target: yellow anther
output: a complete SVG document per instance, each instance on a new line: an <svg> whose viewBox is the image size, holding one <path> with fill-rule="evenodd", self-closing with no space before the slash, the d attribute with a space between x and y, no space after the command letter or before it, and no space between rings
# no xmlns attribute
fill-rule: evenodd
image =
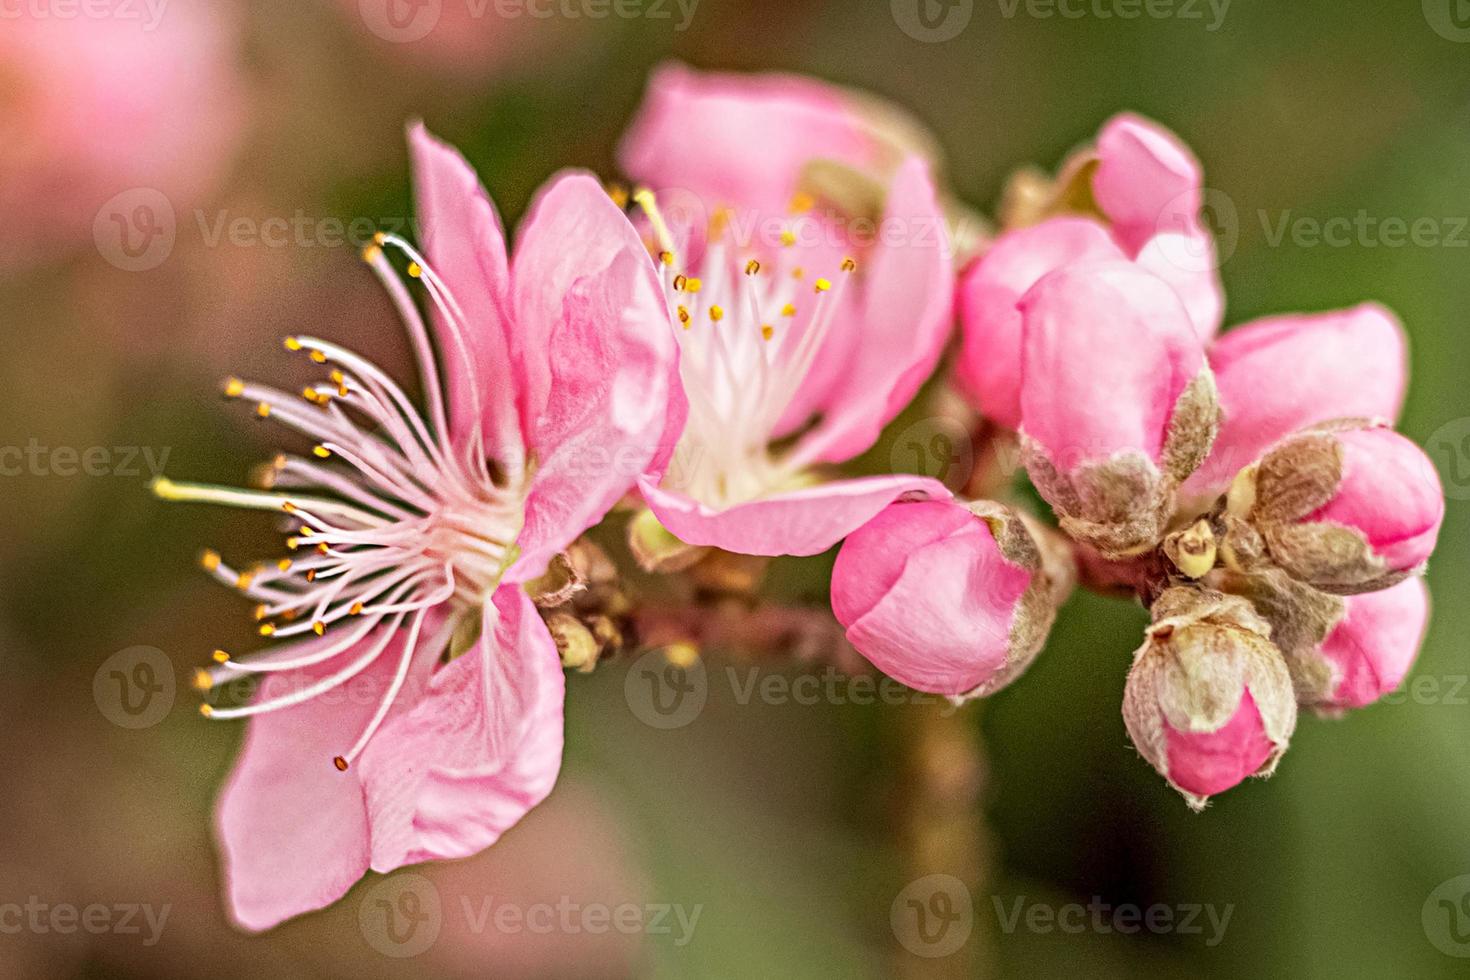
<svg viewBox="0 0 1470 980"><path fill-rule="evenodd" d="M324 555L328 555L330 552L330 546L324 542L317 545L316 549L319 554Z"/></svg>
<svg viewBox="0 0 1470 980"><path fill-rule="evenodd" d="M781 232L780 241L786 247L795 246L797 239L795 232L788 229Z"/></svg>
<svg viewBox="0 0 1470 980"><path fill-rule="evenodd" d="M617 183L610 183L605 186L605 191L611 200L620 208L626 208L629 200L629 195L626 187Z"/></svg>
<svg viewBox="0 0 1470 980"><path fill-rule="evenodd" d="M295 513L298 507L290 501L283 501L281 507L287 513Z"/></svg>
<svg viewBox="0 0 1470 980"><path fill-rule="evenodd" d="M422 267L415 261L411 261L407 267L407 274L412 278L421 278L423 273Z"/></svg>
<svg viewBox="0 0 1470 980"><path fill-rule="evenodd" d="M690 667L699 660L699 650L694 644L686 642L676 642L664 648L664 655L667 662L674 666L681 667Z"/></svg>
<svg viewBox="0 0 1470 980"><path fill-rule="evenodd" d="M298 338L293 336L289 336L284 339L284 345L287 350L295 352L302 350L302 345Z"/></svg>
<svg viewBox="0 0 1470 980"><path fill-rule="evenodd" d="M310 537L314 532L312 527L305 526L300 529L300 535L303 537Z"/></svg>
<svg viewBox="0 0 1470 980"><path fill-rule="evenodd" d="M664 250L659 252L659 261L665 266L672 266L674 261L674 254L670 251Z"/></svg>
<svg viewBox="0 0 1470 980"><path fill-rule="evenodd" d="M712 305L709 311L709 316L713 322L720 322L724 317L724 311L722 307L718 305Z"/></svg>
<svg viewBox="0 0 1470 980"><path fill-rule="evenodd" d="M213 686L213 681L208 671L202 668L196 668L193 677L193 685L197 690L204 691L210 690Z"/></svg>
<svg viewBox="0 0 1470 980"><path fill-rule="evenodd" d="M209 571L217 570L221 562L221 557L218 552L211 550L204 550L201 555L200 561L203 568Z"/></svg>
<svg viewBox="0 0 1470 980"><path fill-rule="evenodd" d="M825 278L818 278L815 283L815 292L820 293L826 292L831 288L831 284L829 280Z"/></svg>
<svg viewBox="0 0 1470 980"><path fill-rule="evenodd" d="M212 655L214 661L222 664L227 662L231 659L229 654L225 651L221 649L216 649Z"/></svg>
<svg viewBox="0 0 1470 980"><path fill-rule="evenodd" d="M264 604L258 604L253 611L253 617L258 622L266 619L268 607Z"/></svg>
<svg viewBox="0 0 1470 980"><path fill-rule="evenodd" d="M267 622L262 624L259 628L259 635L266 637L270 637L275 633L276 629L275 625Z"/></svg>
<svg viewBox="0 0 1470 980"><path fill-rule="evenodd" d="M791 273L792 278L799 280L803 278L805 273L804 269L799 266L794 268Z"/></svg>
<svg viewBox="0 0 1470 980"><path fill-rule="evenodd" d="M223 390L225 395L232 398L241 396L245 389L245 385L243 381L235 377L231 377L226 380Z"/></svg>
<svg viewBox="0 0 1470 980"><path fill-rule="evenodd" d="M293 564L292 558L282 558L277 563L278 571L285 572L289 571Z"/></svg>
<svg viewBox="0 0 1470 980"><path fill-rule="evenodd" d="M677 307L677 314L680 321L686 330L690 328L690 314L687 308L682 304Z"/></svg>
<svg viewBox="0 0 1470 980"><path fill-rule="evenodd" d="M797 312L795 305L788 302L782 309L781 314L784 317L794 317Z"/></svg>
<svg viewBox="0 0 1470 980"><path fill-rule="evenodd" d="M299 539L295 537L288 537L285 542L288 550L295 550L299 547L300 543ZM310 573L307 578L310 579Z"/></svg>
<svg viewBox="0 0 1470 980"><path fill-rule="evenodd" d="M718 239L723 236L729 220L730 212L728 208L720 207L713 213L709 226L709 238L713 240Z"/></svg>
<svg viewBox="0 0 1470 980"><path fill-rule="evenodd" d="M673 288L677 291L683 291L689 279L683 274L677 274L673 281Z"/></svg>
<svg viewBox="0 0 1470 980"><path fill-rule="evenodd" d="M363 261L369 264L373 264L377 262L383 254L380 245L374 244L363 248L361 253Z"/></svg>
<svg viewBox="0 0 1470 980"><path fill-rule="evenodd" d="M311 360L322 365L327 362L327 356L322 350L312 350L309 355Z"/></svg>
<svg viewBox="0 0 1470 980"><path fill-rule="evenodd" d="M686 281L685 288L689 293L694 294L699 292L702 286L702 281L698 278L692 277L688 277Z"/></svg>
<svg viewBox="0 0 1470 980"><path fill-rule="evenodd" d="M203 717L208 718L213 714L213 708L208 704L200 704L200 713Z"/></svg>
<svg viewBox="0 0 1470 980"><path fill-rule="evenodd" d="M747 264L745 268L745 273L748 275L755 275L759 273L761 269L761 265L758 260L752 259Z"/></svg>
<svg viewBox="0 0 1470 980"><path fill-rule="evenodd" d="M361 601L357 601L349 608L349 614L354 616L363 614L364 609L364 605Z"/></svg>
<svg viewBox="0 0 1470 980"><path fill-rule="evenodd" d="M331 451L322 445L313 446L313 454L319 458L326 459L331 457Z"/></svg>
<svg viewBox="0 0 1470 980"><path fill-rule="evenodd" d="M245 571L238 574L235 584L236 588L243 590L249 589L254 580L255 574L253 571Z"/></svg>
<svg viewBox="0 0 1470 980"><path fill-rule="evenodd" d="M772 339L774 332L774 328L770 325L763 325L761 328L762 338L768 341Z"/></svg>
<svg viewBox="0 0 1470 980"><path fill-rule="evenodd" d="M283 454L277 454L272 461L272 466L278 470L282 470L286 467L288 462L287 457Z"/></svg>
<svg viewBox="0 0 1470 980"><path fill-rule="evenodd" d="M325 634L326 625L323 621L319 620L312 623L312 628L316 635L321 636Z"/></svg>
<svg viewBox="0 0 1470 980"><path fill-rule="evenodd" d="M310 583L315 581L317 574L316 569L308 570L308 571L305 577L308 582Z"/></svg>
<svg viewBox="0 0 1470 980"><path fill-rule="evenodd" d="M299 616L299 611L294 609L290 609L281 613L281 617L288 622L294 622Z"/></svg>
<svg viewBox="0 0 1470 980"><path fill-rule="evenodd" d="M789 207L790 211L794 214L808 211L815 206L815 199L810 195L803 192L797 192L792 198Z"/></svg>
<svg viewBox="0 0 1470 980"><path fill-rule="evenodd" d="M269 404L265 402L260 402L257 407L257 415L261 418L268 418L271 413L271 408Z"/></svg>
<svg viewBox="0 0 1470 980"><path fill-rule="evenodd" d="M850 257L845 257L841 264L842 271L851 273L856 270L856 263L854 259Z"/></svg>

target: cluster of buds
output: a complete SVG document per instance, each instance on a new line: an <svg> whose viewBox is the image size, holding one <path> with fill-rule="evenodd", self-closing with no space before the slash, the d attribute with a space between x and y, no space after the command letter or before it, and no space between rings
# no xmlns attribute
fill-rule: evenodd
<svg viewBox="0 0 1470 980"><path fill-rule="evenodd" d="M237 678L265 678L249 704L201 706L213 720L251 718L251 732L218 811L233 916L255 930L337 899L364 872L471 854L491 844L551 791L560 768L566 676L635 644L693 658L700 643L763 643L795 656L822 636L914 688L962 701L996 692L1026 671L1075 584L1138 597L1154 617L1128 679L1123 713L1138 750L1194 805L1278 764L1303 705L1328 713L1373 702L1403 679L1423 635L1429 601L1419 580L1443 521L1443 491L1424 453L1390 428L1405 396L1403 328L1381 307L1261 320L1215 340L1223 312L1199 164L1174 136L1135 116L1118 116L1053 179L1026 173L1013 182L995 238L946 195L930 140L904 115L858 94L803 80L702 75L674 65L658 73L619 153L632 193L569 171L540 191L509 247L496 207L465 159L419 126L409 131L423 247L382 233L362 253L401 316L419 369L419 403L373 362L324 338L290 337L285 345L329 373L296 396L271 385L230 378L223 392L314 441L310 456L280 454L256 489L155 480L157 496L283 514L287 556L239 569L206 552L205 570L252 601L266 647L237 657L219 650L195 681L211 697ZM838 468L868 453L942 362L957 310L964 330L954 378L995 439L1011 439L1055 522L1027 513L1002 481L972 481L972 501L927 475L846 475ZM819 555L838 546L827 614L816 628L757 597L770 559ZM614 509L629 510L627 552L657 584L639 601L624 589L615 560L585 539ZM359 698L326 697L351 681Z"/></svg>

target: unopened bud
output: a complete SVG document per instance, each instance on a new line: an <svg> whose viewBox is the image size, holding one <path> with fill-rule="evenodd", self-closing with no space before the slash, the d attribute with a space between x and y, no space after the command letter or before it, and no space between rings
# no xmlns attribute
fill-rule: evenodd
<svg viewBox="0 0 1470 980"><path fill-rule="evenodd" d="M1128 677L1123 708L1127 728L1138 751L1174 786L1194 809L1201 809L1210 796L1228 789L1252 775L1269 776L1286 749L1298 714L1291 679L1282 655L1269 639L1270 627L1243 598L1191 587L1177 587L1164 592L1153 607L1154 619Z"/></svg>
<svg viewBox="0 0 1470 980"><path fill-rule="evenodd" d="M1283 441L1238 476L1228 495L1228 514L1258 531L1270 560L1296 578L1322 590L1345 596L1387 588L1422 569L1436 545L1445 510L1442 486L1432 463L1418 446L1388 428L1369 422L1340 422L1304 431Z"/></svg>
<svg viewBox="0 0 1470 980"><path fill-rule="evenodd" d="M1218 428L1219 414L1213 378L1189 317L1174 290L1162 280L1127 262L1080 262L1044 278L1020 300L1024 334L1022 410L1023 442L1027 468L1039 492L1058 511L1064 531L1110 558L1129 557L1160 544L1175 510L1175 490L1207 456Z"/></svg>
<svg viewBox="0 0 1470 980"><path fill-rule="evenodd" d="M883 672L918 690L958 697L979 697L996 691L1020 675L1040 650L1075 577L1068 558L1040 543L1017 513L999 505L981 502L969 507L950 501L893 504L845 540L832 575L832 607L853 646Z"/></svg>
<svg viewBox="0 0 1470 980"><path fill-rule="evenodd" d="M590 672L598 660L601 645L591 631L574 616L568 613L556 612L546 617L546 626L556 644L564 668Z"/></svg>

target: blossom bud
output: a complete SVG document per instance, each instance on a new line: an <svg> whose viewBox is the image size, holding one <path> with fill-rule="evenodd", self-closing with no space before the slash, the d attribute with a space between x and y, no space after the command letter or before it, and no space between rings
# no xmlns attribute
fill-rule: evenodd
<svg viewBox="0 0 1470 980"><path fill-rule="evenodd" d="M978 697L994 692L1021 674L1043 645L1058 609L1076 578L1064 550L1053 550L1038 528L1029 530L1022 515L999 505L982 502L967 507L954 501L895 503L845 540L832 574L832 608L854 647L883 672L917 690L957 697Z"/></svg>
<svg viewBox="0 0 1470 980"><path fill-rule="evenodd" d="M1189 317L1172 287L1129 262L1076 263L1043 279L1022 298L1023 340L1022 434L1027 468L1041 495L1058 511L1064 531L1110 558L1129 556L1157 545L1174 511L1175 491L1208 454L1220 421L1214 381Z"/></svg>
<svg viewBox="0 0 1470 980"><path fill-rule="evenodd" d="M1436 544L1445 509L1442 486L1430 460L1418 446L1392 430L1374 423L1347 421L1309 429L1285 439L1237 477L1228 495L1228 515L1250 525L1259 536L1270 561L1297 579L1326 592L1347 595L1376 591L1395 584L1424 566Z"/></svg>
<svg viewBox="0 0 1470 980"><path fill-rule="evenodd" d="M1328 694L1320 703L1323 707L1363 707L1376 701L1397 688L1409 671L1425 638L1430 612L1429 591L1421 578L1413 578L1389 589L1345 598L1343 617L1327 636L1319 651L1320 656L1332 665L1334 682Z"/></svg>
<svg viewBox="0 0 1470 980"><path fill-rule="evenodd" d="M1196 588L1176 587L1163 593L1153 607L1154 622L1127 678L1123 709L1126 725L1137 750L1181 793L1192 808L1201 810L1210 796L1230 788L1252 775L1269 776L1287 747L1298 716L1291 678L1280 651L1269 641L1270 628L1245 599Z"/></svg>

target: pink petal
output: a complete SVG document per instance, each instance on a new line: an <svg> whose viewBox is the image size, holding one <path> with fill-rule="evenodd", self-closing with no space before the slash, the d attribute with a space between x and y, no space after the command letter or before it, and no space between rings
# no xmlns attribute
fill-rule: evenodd
<svg viewBox="0 0 1470 980"><path fill-rule="evenodd" d="M842 361L839 382L826 398L824 421L803 440L802 454L824 461L843 462L872 447L883 427L903 409L934 370L951 328L954 272L945 221L927 165L919 157L910 157L901 166L891 184L877 244L865 259L859 322L834 324L834 331L852 331L850 357ZM831 350L824 348L822 357L831 357Z"/></svg>
<svg viewBox="0 0 1470 980"><path fill-rule="evenodd" d="M360 770L371 826L371 866L380 873L424 860L467 857L490 845L549 794L559 773L563 739L564 677L556 647L529 598L517 587L501 587L485 610L484 631L477 645L434 674L423 699L413 709L385 725L362 756Z"/></svg>
<svg viewBox="0 0 1470 980"><path fill-rule="evenodd" d="M629 223L596 182L583 175L562 176L543 197L523 233L514 268L519 352L528 402L528 443L535 465L519 546L523 554L511 576L516 582L539 574L548 558L602 518L653 463L670 455L666 444L684 410L681 394L673 387L676 359L667 310L651 259Z"/></svg>
<svg viewBox="0 0 1470 980"><path fill-rule="evenodd" d="M1243 695L1239 708L1226 724L1213 732L1185 732L1166 726L1168 778L1174 785L1197 796L1206 797L1220 793L1235 786L1261 769L1274 750L1274 745L1267 733L1253 697L1247 689Z"/></svg>
<svg viewBox="0 0 1470 980"><path fill-rule="evenodd" d="M510 365L507 325L509 279L504 234L497 211L474 172L458 151L433 137L420 123L408 131L414 166L420 248L461 309L466 321L458 331L437 312L432 319L450 406L451 422L458 440L466 439L476 421L483 423L491 453L518 453L521 446L520 426Z"/></svg>
<svg viewBox="0 0 1470 980"><path fill-rule="evenodd" d="M1163 232L1187 233L1197 227L1202 200L1203 170L1191 152L1176 136L1157 124L1127 112L1114 117L1100 131L1097 142L1098 167L1093 180L1094 198L1113 226L1119 242L1134 256L1156 235Z"/></svg>
<svg viewBox="0 0 1470 980"><path fill-rule="evenodd" d="M1019 429L1021 421L1020 390L1022 334L1021 315L1015 304L1040 278L1074 261L1125 257L1103 226L1090 219L1063 217L1002 235L991 248L963 273L957 295L963 342L956 366L956 377L972 402L989 420L1010 429Z"/></svg>
<svg viewBox="0 0 1470 980"><path fill-rule="evenodd" d="M1119 452L1138 451L1158 461L1171 415L1182 392L1206 365L1191 321L1178 296L1167 283L1127 262L1075 263L1042 279L1018 303L1023 317L1023 429L1045 450L1062 473L1082 463L1105 459Z"/></svg>
<svg viewBox="0 0 1470 980"><path fill-rule="evenodd" d="M1433 552L1445 512L1444 492L1436 470L1423 450L1409 440L1387 428L1368 428L1337 433L1337 438L1343 449L1343 472L1338 491L1328 503L1304 520L1311 522L1331 522L1360 530L1392 571L1408 571L1422 566Z"/></svg>
<svg viewBox="0 0 1470 980"><path fill-rule="evenodd" d="M216 817L231 915L243 928L261 931L299 914L319 909L339 899L367 870L369 863L369 828L358 769L338 772L332 760L355 744L386 693L402 651L402 633L366 670L327 695L248 720L244 745L218 803ZM350 664L354 651L349 651L320 667L266 676L257 700L297 690ZM279 648L282 656L298 657L337 641L330 635ZM426 674L431 664L425 658L417 666L415 676Z"/></svg>
<svg viewBox="0 0 1470 980"><path fill-rule="evenodd" d="M839 553L832 577L832 607L854 647L886 674L920 691L956 696L977 688L1006 665L1010 648L1010 631L1020 597L1030 585L1030 573L1004 559L988 526L960 505L948 501L894 504L848 538Z"/></svg>
<svg viewBox="0 0 1470 980"><path fill-rule="evenodd" d="M783 209L790 200L803 167L813 158L830 158L861 167L874 161L878 146L841 91L806 78L784 74L748 75L697 72L679 63L667 63L653 73L644 101L619 148L619 163L628 175L659 190L678 189L695 194L709 206L727 204L772 211Z"/></svg>
<svg viewBox="0 0 1470 980"><path fill-rule="evenodd" d="M1219 340L1210 352L1223 412L1222 427L1213 452L1185 489L1197 495L1223 492L1238 471L1258 459L1270 447L1296 430L1331 419L1350 417L1397 419L1405 397L1408 368L1404 328L1391 312L1373 303L1328 313L1267 318L1232 330Z"/></svg>
<svg viewBox="0 0 1470 980"><path fill-rule="evenodd" d="M1188 310L1201 342L1208 344L1218 332L1223 322L1225 299L1223 288L1219 279L1214 239L1202 226L1187 231L1162 233L1149 240L1137 255L1136 262L1143 268L1168 282L1179 295Z"/></svg>
<svg viewBox="0 0 1470 980"><path fill-rule="evenodd" d="M1342 707L1363 707L1376 701L1397 688L1409 671L1425 638L1430 610L1429 591L1422 578L1414 577L1386 590L1347 597L1345 616L1329 635L1321 649L1323 655L1336 664L1341 674L1330 703Z"/></svg>
<svg viewBox="0 0 1470 980"><path fill-rule="evenodd" d="M718 511L681 493L661 488L644 478L639 484L650 508L667 530L687 544L718 547L729 552L756 555L815 555L826 550L863 525L895 500L908 494L948 500L952 495L941 483L930 478L902 474L836 481L741 503Z"/></svg>

